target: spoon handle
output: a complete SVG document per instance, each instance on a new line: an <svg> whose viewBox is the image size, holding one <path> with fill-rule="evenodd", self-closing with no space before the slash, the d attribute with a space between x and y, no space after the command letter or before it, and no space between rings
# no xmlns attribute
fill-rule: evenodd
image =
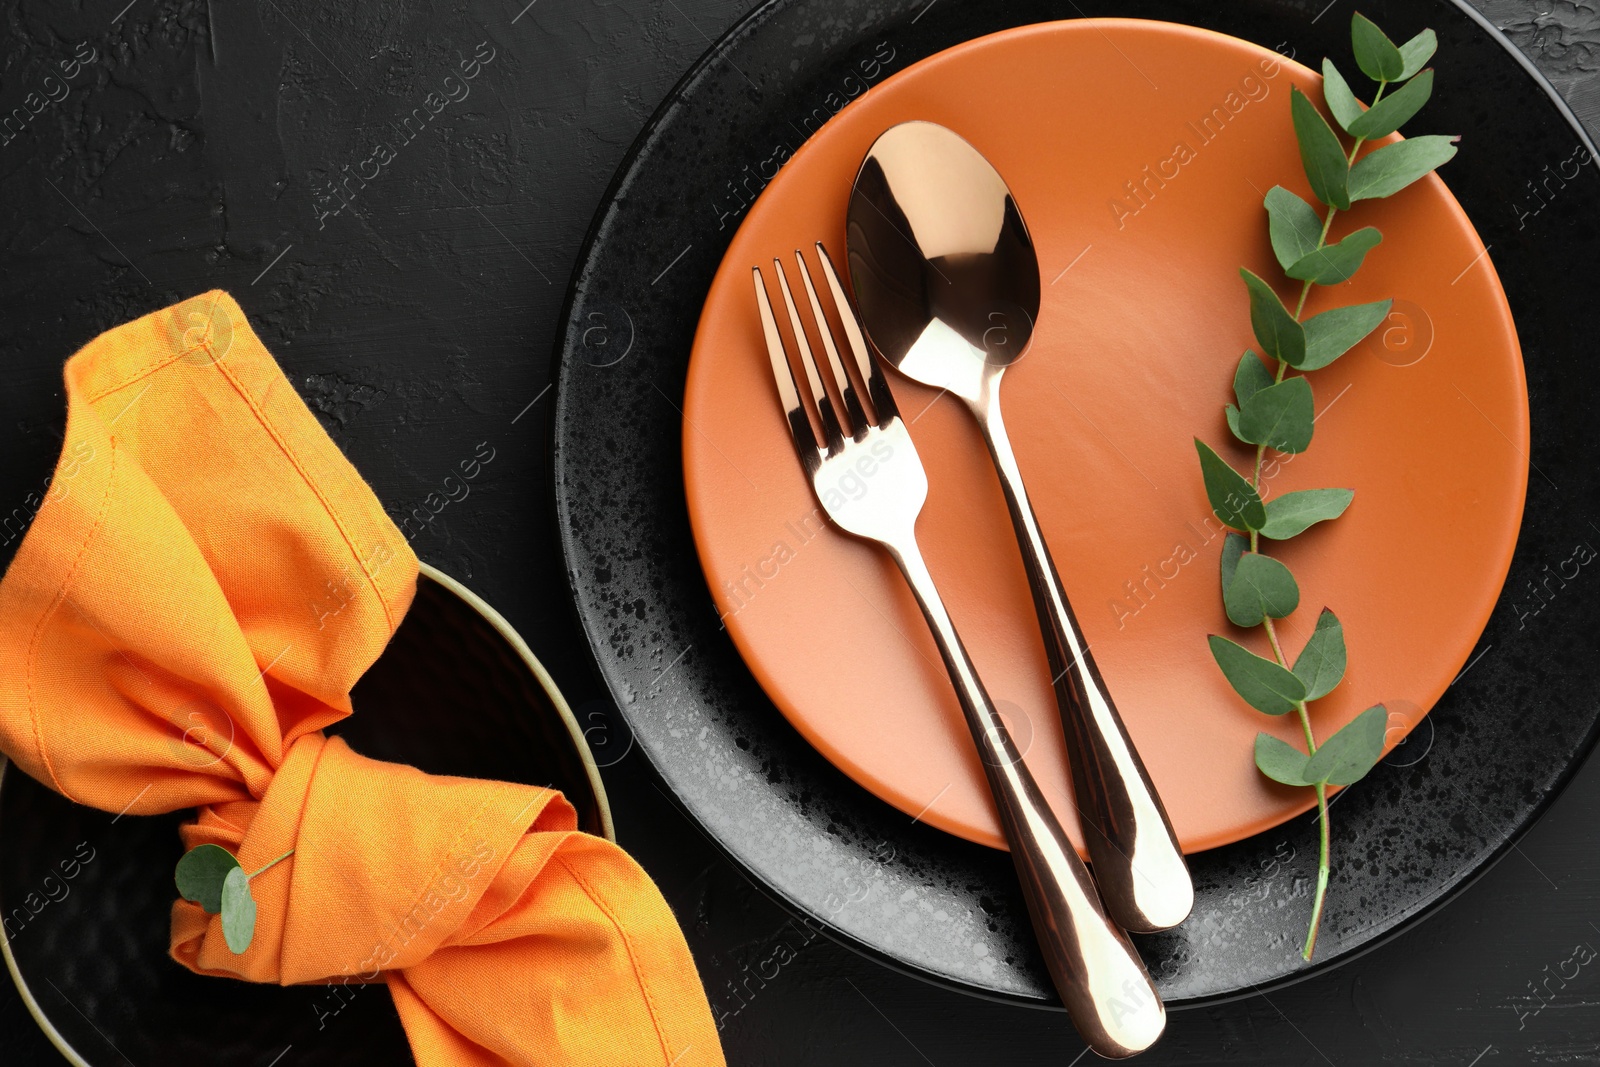
<svg viewBox="0 0 1600 1067"><path fill-rule="evenodd" d="M990 785L1036 936L1054 984L1078 1032L1102 1058L1123 1058L1148 1049L1165 1029L1165 1011L1155 987L1126 934L1110 923L1087 870L1043 795L982 684L939 595L912 534L884 544L899 565L924 614L949 673Z"/></svg>
<svg viewBox="0 0 1600 1067"><path fill-rule="evenodd" d="M1095 879L1110 916L1128 931L1149 932L1174 927L1187 917L1193 905L1193 883L1169 820L1113 702L1073 612L1031 506L1001 414L999 398L1000 376L996 367L978 401L972 404L997 468L1029 578L1067 740L1071 775Z"/></svg>

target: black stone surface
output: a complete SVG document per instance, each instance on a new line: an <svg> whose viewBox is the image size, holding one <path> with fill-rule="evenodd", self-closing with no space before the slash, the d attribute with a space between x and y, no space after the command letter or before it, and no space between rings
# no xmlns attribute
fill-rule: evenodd
<svg viewBox="0 0 1600 1067"><path fill-rule="evenodd" d="M483 592L533 643L590 727L617 815L620 838L653 873L682 919L720 1019L730 1063L1068 1063L1083 1049L1060 1015L958 994L899 974L817 935L732 868L675 805L601 687L569 607L552 503L547 421L560 305L584 235L613 172L654 108L713 39L745 13L746 4L693 1L377 4L344 7L277 1L11 4L0 37L0 112L22 105L29 91L61 96L59 63L86 42L95 58L82 64L65 95L0 146L0 497L10 538L56 458L63 416L59 363L99 330L215 285L235 293L285 370L398 518L413 512L460 460L490 440L499 454L468 496L411 528L424 557ZM1144 1063L1522 1064L1600 1062L1600 972L1583 947L1600 946L1600 861L1591 816L1600 808L1600 773L1586 769L1549 815L1438 917L1346 965L1288 988L1174 1015L1163 1046ZM1534 664L1541 676L1525 692L1487 692L1527 729L1569 729L1593 704L1549 696L1592 665L1594 608L1586 571L1538 615L1504 621L1474 673L1502 658ZM1572 4L1485 3L1484 11L1544 67L1583 117L1595 118L1600 15ZM1529 515L1554 528L1549 544L1583 529L1595 512L1582 415L1592 405L1578 367L1583 348L1567 354L1543 393L1570 431L1533 458L1559 487ZM1520 134L1482 155L1499 176L1499 197L1469 207L1481 228L1511 229L1533 202L1524 186L1561 159L1530 153ZM0 1064L61 1062L12 991L0 987ZM1565 239L1593 246L1593 217L1559 194L1521 236L1553 259ZM486 40L494 58L480 63L469 97L449 103L405 140L395 131ZM320 1038L215 1052L220 1063L336 1062ZM328 183L356 170L382 140L396 149L379 174L339 196ZM1594 279L1570 261L1574 296L1549 329L1576 322ZM1459 119L1470 135L1510 103L1498 95ZM1494 760L1453 769L1446 797L1471 788ZM41 996L52 1015L109 1011L105 1004ZM1569 555L1524 560L1512 591ZM108 1043L85 1049L97 1065L133 1061ZM1525 345L1547 344L1545 324L1519 318ZM934 34L949 0L936 0L917 24ZM1382 23L1399 5L1364 8ZM150 1024L182 1030L179 1012Z"/></svg>

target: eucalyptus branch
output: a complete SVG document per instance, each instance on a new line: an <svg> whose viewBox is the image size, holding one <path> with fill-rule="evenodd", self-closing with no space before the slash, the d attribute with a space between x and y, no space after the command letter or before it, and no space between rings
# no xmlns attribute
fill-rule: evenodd
<svg viewBox="0 0 1600 1067"><path fill-rule="evenodd" d="M1335 215L1361 200L1388 197L1453 157L1456 138L1435 135L1410 138L1360 154L1363 147L1394 132L1429 100L1434 74L1423 68L1438 46L1430 29L1397 47L1376 25L1357 13L1352 20L1352 45L1359 68L1378 85L1370 107L1357 99L1331 59L1323 62L1325 102L1351 143L1350 148L1298 88L1291 92L1291 113L1306 177L1324 215L1292 191L1276 185L1265 197L1272 248L1286 276L1302 284L1292 313L1267 281L1242 268L1250 299L1252 330L1273 371L1250 349L1240 359L1232 381L1237 403L1225 406L1228 428L1238 440L1256 448L1248 480L1206 443L1195 440L1209 502L1219 520L1231 528L1220 559L1223 600L1229 620L1239 627L1263 627L1272 655L1268 659L1218 634L1208 637L1214 658L1233 688L1254 708L1272 716L1296 713L1305 739L1304 752L1268 732L1257 735L1254 757L1259 770L1274 781L1315 791L1320 829L1318 877L1303 955L1308 961L1314 952L1331 874L1328 787L1351 785L1369 771L1382 753L1387 714L1382 704L1370 707L1318 745L1308 706L1342 681L1347 657L1342 625L1330 609L1322 609L1312 634L1291 664L1274 624L1299 607L1300 589L1286 566L1262 552L1262 540L1283 541L1342 514L1354 498L1352 489L1311 489L1286 493L1267 501L1262 491L1266 452L1296 454L1308 448L1316 419L1308 372L1327 366L1368 336L1389 314L1391 300L1334 308L1303 319L1313 285L1336 285L1351 278L1383 236L1370 226L1328 243Z"/></svg>
<svg viewBox="0 0 1600 1067"><path fill-rule="evenodd" d="M200 904L207 913L220 915L224 939L230 950L237 954L245 952L253 940L257 910L248 885L251 881L295 854L292 848L252 873L245 872L235 855L218 845L202 844L183 854L175 870L175 882L183 899Z"/></svg>

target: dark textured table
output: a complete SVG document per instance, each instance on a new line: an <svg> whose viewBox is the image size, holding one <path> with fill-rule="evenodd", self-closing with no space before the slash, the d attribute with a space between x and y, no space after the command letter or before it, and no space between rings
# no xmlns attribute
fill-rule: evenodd
<svg viewBox="0 0 1600 1067"><path fill-rule="evenodd" d="M687 929L734 1064L1069 1063L1082 1047L1061 1014L985 1003L891 972L834 944L769 901L682 817L613 718L573 620L556 543L547 458L552 345L567 279L589 220L627 146L675 80L748 6L745 0L586 0L320 5L297 0L246 0L230 5L151 0L7 4L0 48L0 222L3 226L0 419L0 560L9 559L58 451L63 418L59 363L94 333L210 287L233 291L300 391L407 531L418 554L482 592L523 632L576 705L603 762L622 841L657 879ZM1508 858L1434 918L1336 971L1269 994L1175 1015L1151 1064L1600 1064L1600 865L1591 818L1600 808L1600 771L1590 766ZM1591 2L1494 2L1479 5L1555 82L1593 133L1600 129L1600 15ZM0 985L0 1065L61 1062L7 982ZM466 491L443 480L484 441L507 460L486 465ZM84 1050L99 1067L126 1061L110 1046Z"/></svg>

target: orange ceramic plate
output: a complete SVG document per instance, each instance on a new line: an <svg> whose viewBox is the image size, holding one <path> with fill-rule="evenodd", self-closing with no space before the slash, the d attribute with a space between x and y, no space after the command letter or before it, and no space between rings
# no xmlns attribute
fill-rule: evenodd
<svg viewBox="0 0 1600 1067"><path fill-rule="evenodd" d="M912 118L939 121L969 139L1007 179L1037 243L1045 295L1031 349L1006 377L1008 424L1043 527L1084 630L1186 850L1208 849L1261 832L1309 808L1310 793L1269 783L1252 766L1253 737L1263 728L1298 743L1296 722L1259 715L1232 693L1207 652L1209 631L1259 646L1263 635L1231 628L1221 609L1217 572L1221 536L1207 506L1191 438L1202 436L1243 468L1251 456L1231 440L1222 417L1236 360L1252 340L1240 265L1277 279L1261 198L1276 183L1309 197L1290 127L1290 85L1321 101L1318 75L1255 45L1195 28L1135 20L1075 20L1000 33L948 50L885 81L842 110L786 162L745 218L714 280L701 319L686 384L684 458L689 510L704 570L729 633L772 700L811 743L858 783L910 816L976 842L1004 847L978 760L934 645L907 589L885 553L827 526L794 457L767 363L750 288L750 268L823 239L843 263L846 196L864 151L886 127ZM1306 312L1394 296L1395 312L1376 334L1312 379L1320 416L1310 451L1269 467L1268 491L1353 486L1356 500L1345 515L1271 551L1298 575L1303 605L1279 626L1292 657L1326 604L1344 620L1351 662L1343 685L1314 706L1314 727L1325 736L1375 702L1385 703L1397 744L1461 670L1502 588L1520 523L1527 479L1528 407L1519 343L1492 262L1462 209L1436 176L1386 201L1362 203L1336 220L1333 237L1372 224L1385 236L1352 283L1314 291ZM1076 833L1063 738L1028 588L998 483L978 433L959 403L895 375L891 381L929 474L930 493L917 533L976 665L1052 803Z"/></svg>

